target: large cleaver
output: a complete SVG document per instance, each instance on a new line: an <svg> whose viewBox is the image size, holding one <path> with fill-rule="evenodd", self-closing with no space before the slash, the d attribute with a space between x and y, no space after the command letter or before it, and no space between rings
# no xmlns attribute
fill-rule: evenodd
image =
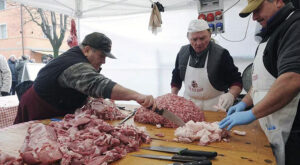
<svg viewBox="0 0 300 165"><path fill-rule="evenodd" d="M177 125L180 126L180 127L185 125L185 122L180 118L173 113L168 110L164 109L159 109L156 107L154 111L156 113L171 121ZM151 107L148 109L152 109L152 105Z"/></svg>

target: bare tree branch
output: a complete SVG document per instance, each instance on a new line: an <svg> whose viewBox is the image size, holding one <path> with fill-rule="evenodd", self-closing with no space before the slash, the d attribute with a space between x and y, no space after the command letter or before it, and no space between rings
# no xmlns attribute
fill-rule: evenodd
<svg viewBox="0 0 300 165"><path fill-rule="evenodd" d="M37 25L42 26L39 22L37 22L35 18L29 9L25 6L23 6L27 11L30 15L31 16L31 20L37 24Z"/></svg>
<svg viewBox="0 0 300 165"><path fill-rule="evenodd" d="M31 20L41 27L42 30L46 37L49 39L50 43L52 46L54 54L54 58L58 56L59 49L61 46L65 36L65 34L67 27L67 22L68 16L66 15L60 14L59 18L60 23L59 28L59 38L57 34L58 31L56 13L51 11L49 12L44 11L44 10L39 8L36 10L37 16L34 15L34 12L30 11L27 7L25 7L26 11L30 14ZM50 22L48 20L50 17L51 21L51 25ZM50 13L50 15L47 14ZM52 27L52 31L51 29Z"/></svg>

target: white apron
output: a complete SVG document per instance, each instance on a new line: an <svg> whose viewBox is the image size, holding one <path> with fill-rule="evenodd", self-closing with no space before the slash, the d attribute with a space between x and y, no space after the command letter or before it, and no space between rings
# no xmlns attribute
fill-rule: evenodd
<svg viewBox="0 0 300 165"><path fill-rule="evenodd" d="M185 86L184 97L189 100L193 101L201 110L205 110L216 111L218 110L212 107L218 104L219 96L225 92L217 90L211 85L211 84L208 77L207 68L207 64L209 53L208 51L208 53L205 62L205 64L203 68L198 68L190 67L189 65L190 57L188 60L187 68L186 70L184 82Z"/></svg>
<svg viewBox="0 0 300 165"><path fill-rule="evenodd" d="M265 133L268 139L272 146L273 153L275 154L276 160L278 165L285 165L285 145L288 139L293 123L294 119L296 115L298 103L300 96L299 92L298 95L288 104L281 109L265 117L258 119L261 127ZM253 101L254 106L265 97L272 85L276 80L266 69L263 63L263 53L266 46L267 42L266 42L259 45L258 51L253 63L252 86L252 94L251 94Z"/></svg>

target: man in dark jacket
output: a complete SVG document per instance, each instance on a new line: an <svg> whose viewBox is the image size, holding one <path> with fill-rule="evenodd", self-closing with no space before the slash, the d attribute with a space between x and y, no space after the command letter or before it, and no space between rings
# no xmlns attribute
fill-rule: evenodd
<svg viewBox="0 0 300 165"><path fill-rule="evenodd" d="M238 72L238 68L234 65L233 60L228 51L215 43L211 41L211 32L209 31L209 27L206 21L197 19L198 20L192 20L189 25L187 36L190 42L191 43L182 47L177 56L171 82L171 89L173 94L177 94L182 85L182 81L184 81L185 88L184 95L185 98L193 101L201 110L210 110L215 111L220 110L224 111L232 105L236 97L240 94L242 87L242 81L240 72Z"/></svg>
<svg viewBox="0 0 300 165"><path fill-rule="evenodd" d="M11 55L8 61L8 64L11 71L12 77L12 84L10 92L10 94L14 95L15 93L15 88L18 82L18 77L16 69L16 59L15 55Z"/></svg>
<svg viewBox="0 0 300 165"><path fill-rule="evenodd" d="M73 113L76 109L81 107L86 103L88 96L99 98L99 97L108 98L115 100L133 100L137 102L141 105L148 108L152 106L153 110L156 107L154 99L151 95L144 95L132 90L126 88L107 78L103 75L99 73L101 69L101 65L105 63L106 57L115 58L110 52L112 43L110 39L102 33L95 32L86 36L80 46L76 46L70 49L58 57L52 60L43 68L39 72L33 84L21 97L17 115L14 123L18 123L33 120L44 119L58 116L62 116L68 113Z"/></svg>
<svg viewBox="0 0 300 165"><path fill-rule="evenodd" d="M228 126L228 130L237 125L248 124L258 119L261 127L267 136L270 143L278 165L291 164L299 164L300 160L299 154L300 142L300 51L300 10L296 10L292 4L283 2L283 0L248 0L248 6L243 9L240 13L241 18L253 13L253 19L262 25L263 28L260 34L262 40L258 47L253 64L252 83L252 87L242 101L229 109L227 117L220 122L220 128L224 128ZM246 107L254 105L251 110L245 111Z"/></svg>
<svg viewBox="0 0 300 165"><path fill-rule="evenodd" d="M21 83L23 74L23 72L25 64L29 62L29 56L27 55L22 55L21 59L20 59L16 65L16 69L18 77L18 84Z"/></svg>

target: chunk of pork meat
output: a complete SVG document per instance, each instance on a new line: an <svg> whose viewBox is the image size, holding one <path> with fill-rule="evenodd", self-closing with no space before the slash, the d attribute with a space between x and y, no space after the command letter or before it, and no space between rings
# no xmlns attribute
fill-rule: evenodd
<svg viewBox="0 0 300 165"><path fill-rule="evenodd" d="M59 149L60 148L60 144L56 141L57 137L55 131L52 127L39 123L33 123L28 129L26 138L20 151L20 154L24 162L30 164L50 164L54 163L58 161L62 158L62 154Z"/></svg>
<svg viewBox="0 0 300 165"><path fill-rule="evenodd" d="M185 124L185 126L180 127L175 130L175 134L176 138L175 141L182 142L192 142L198 140L199 140L199 145L207 145L212 142L220 141L224 138L228 137L228 131L220 129L218 125L218 122L208 123L210 122L198 122L190 121Z"/></svg>
<svg viewBox="0 0 300 165"><path fill-rule="evenodd" d="M126 115L122 113L112 101L106 99L100 98L91 98L89 102L83 107L75 112L78 113L85 112L85 113L97 116L97 118L105 120L120 120L125 118L126 116Z"/></svg>
<svg viewBox="0 0 300 165"><path fill-rule="evenodd" d="M16 158L5 153L0 150L0 164L3 165L21 165L23 164L21 159L20 158Z"/></svg>

